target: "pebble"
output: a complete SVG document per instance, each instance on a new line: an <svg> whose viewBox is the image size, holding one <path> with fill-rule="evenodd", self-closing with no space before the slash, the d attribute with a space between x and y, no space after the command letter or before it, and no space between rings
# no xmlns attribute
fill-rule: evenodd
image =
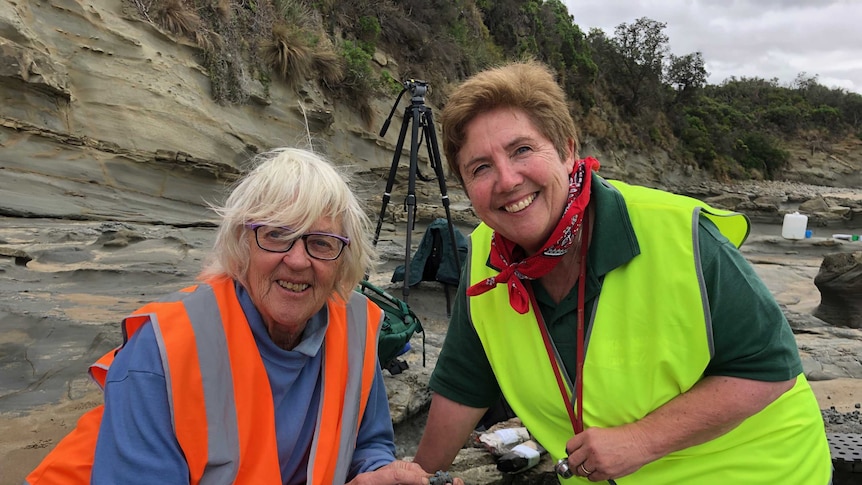
<svg viewBox="0 0 862 485"><path fill-rule="evenodd" d="M862 403L857 403L853 406L858 410L844 413L837 411L835 407L831 406L827 409L821 409L821 413L823 417L827 432L856 433L862 433L862 413L858 409L862 408ZM840 430L830 428L840 426Z"/></svg>

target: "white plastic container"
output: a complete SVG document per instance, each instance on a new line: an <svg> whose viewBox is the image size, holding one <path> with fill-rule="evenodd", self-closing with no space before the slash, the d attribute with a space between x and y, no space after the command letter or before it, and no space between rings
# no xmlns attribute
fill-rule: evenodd
<svg viewBox="0 0 862 485"><path fill-rule="evenodd" d="M807 226L808 217L797 212L785 214L782 229L782 237L789 239L804 239Z"/></svg>

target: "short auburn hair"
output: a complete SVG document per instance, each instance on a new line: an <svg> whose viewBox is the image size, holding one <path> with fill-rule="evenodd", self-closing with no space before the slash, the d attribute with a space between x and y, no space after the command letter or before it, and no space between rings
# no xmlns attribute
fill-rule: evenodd
<svg viewBox="0 0 862 485"><path fill-rule="evenodd" d="M466 141L466 127L476 116L498 108L517 108L527 114L537 129L552 142L562 160L568 156L568 140L573 140L575 149L574 157L578 157L578 139L574 122L572 118L564 91L556 81L554 74L548 66L535 60L525 60L511 63L477 73L466 80L454 90L447 101L441 113L443 147L449 168L463 185L463 179L459 169L458 156Z"/></svg>

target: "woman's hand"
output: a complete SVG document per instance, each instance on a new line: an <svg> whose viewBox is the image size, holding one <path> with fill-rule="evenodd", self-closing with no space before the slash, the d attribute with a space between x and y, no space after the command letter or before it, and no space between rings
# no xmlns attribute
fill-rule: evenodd
<svg viewBox="0 0 862 485"><path fill-rule="evenodd" d="M389 464L374 471L360 474L347 484L349 485L429 485L431 476L432 476L415 463L397 460ZM456 477L453 481L453 485L464 485L463 481Z"/></svg>
<svg viewBox="0 0 862 485"><path fill-rule="evenodd" d="M566 447L568 458L568 464L574 475L584 477L594 482L624 477L636 471L649 462L657 458L649 453L644 444L643 438L639 436L634 426L627 425L613 428L589 428L568 440Z"/></svg>

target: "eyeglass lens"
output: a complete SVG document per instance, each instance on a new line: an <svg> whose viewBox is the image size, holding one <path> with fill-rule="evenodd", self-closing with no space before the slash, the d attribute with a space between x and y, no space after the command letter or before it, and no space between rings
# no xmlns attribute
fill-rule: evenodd
<svg viewBox="0 0 862 485"><path fill-rule="evenodd" d="M270 226L260 226L255 229L257 243L260 248L272 252L288 252L298 239L302 239L307 253L316 259L329 260L338 259L346 243L333 235L310 233L297 237L296 233L283 228Z"/></svg>

